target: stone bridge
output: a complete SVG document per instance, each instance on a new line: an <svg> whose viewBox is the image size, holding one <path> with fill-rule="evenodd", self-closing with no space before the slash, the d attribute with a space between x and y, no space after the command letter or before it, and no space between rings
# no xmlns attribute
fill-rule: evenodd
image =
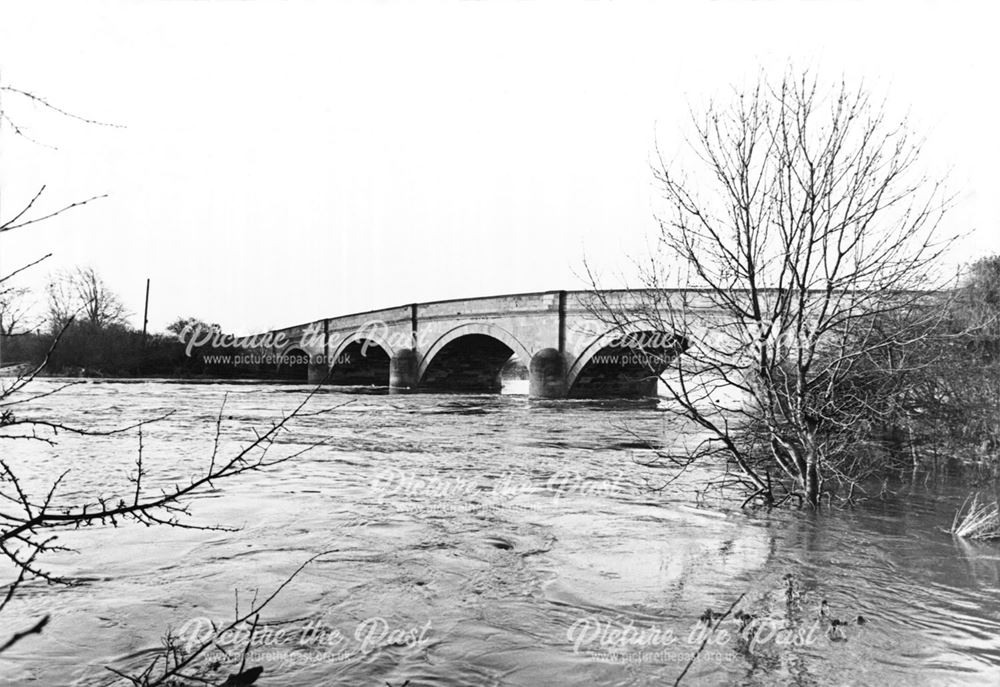
<svg viewBox="0 0 1000 687"><path fill-rule="evenodd" d="M656 396L657 378L669 359L686 345L687 332L652 331L639 324L617 325L622 313L643 308L634 291L605 291L599 297L590 291L554 291L420 303L324 319L271 332L273 349L286 364L278 371L283 378L338 385L386 385L390 390L528 393L537 398L591 398ZM631 332L633 340L621 340L625 331Z"/></svg>

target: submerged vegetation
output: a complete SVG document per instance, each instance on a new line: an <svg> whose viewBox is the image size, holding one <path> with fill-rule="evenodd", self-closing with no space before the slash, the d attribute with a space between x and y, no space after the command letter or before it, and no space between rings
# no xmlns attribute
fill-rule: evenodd
<svg viewBox="0 0 1000 687"><path fill-rule="evenodd" d="M951 532L960 537L979 540L1000 540L1000 503L996 498L980 500L980 494L970 496L956 514L952 525Z"/></svg>

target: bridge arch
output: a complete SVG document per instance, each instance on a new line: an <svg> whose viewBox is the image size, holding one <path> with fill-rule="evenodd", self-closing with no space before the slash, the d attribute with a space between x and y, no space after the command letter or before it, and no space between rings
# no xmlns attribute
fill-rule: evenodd
<svg viewBox="0 0 1000 687"><path fill-rule="evenodd" d="M352 333L344 338L336 347L331 349L329 358L325 360L325 366L327 382L332 385L367 386L385 386L389 384L389 371L390 361L394 354L394 350L387 338L375 331Z"/></svg>
<svg viewBox="0 0 1000 687"><path fill-rule="evenodd" d="M349 347L356 344L363 346L365 342L370 342L370 346L376 346L380 348L390 357L394 355L395 351L385 336L376 332L372 331L370 332L353 334L346 337L330 352L330 359L329 363L335 364Z"/></svg>
<svg viewBox="0 0 1000 687"><path fill-rule="evenodd" d="M443 334L433 343L421 357L417 370L417 379L420 384L433 386L436 381L428 373L434 371L435 363L447 364L454 361L442 360L446 355L455 358L470 355L470 350L460 351L463 344L479 349L480 360L479 364L486 367L480 372L490 378L485 386L491 388L495 386L492 379L495 375L498 384L501 371L506 363L515 355L525 366L531 361L531 352L512 333L498 326L485 322L471 322L456 326Z"/></svg>
<svg viewBox="0 0 1000 687"><path fill-rule="evenodd" d="M309 381L309 369L312 358L306 350L295 344L288 346L279 353L277 357L276 374L278 378L294 381Z"/></svg>
<svg viewBox="0 0 1000 687"><path fill-rule="evenodd" d="M566 375L566 390L569 397L608 396L656 396L658 377L668 367L670 358L681 353L688 345L687 338L676 333L637 329L623 330L617 327L609 330L594 340L577 356Z"/></svg>

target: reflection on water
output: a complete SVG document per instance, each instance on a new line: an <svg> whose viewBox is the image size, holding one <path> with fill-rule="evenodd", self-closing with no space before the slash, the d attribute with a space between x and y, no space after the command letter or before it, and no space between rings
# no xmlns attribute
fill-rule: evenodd
<svg viewBox="0 0 1000 687"><path fill-rule="evenodd" d="M193 522L242 526L238 533L122 527L91 528L63 536L82 553L49 558L51 567L79 582L66 590L33 583L4 616L4 630L48 612L54 616L44 635L24 641L0 662L3 684L110 684L105 665L136 669L149 661L167 627L194 633L200 622L230 620L236 589L270 591L312 553L331 551L303 571L265 615L292 630L254 648L266 672L260 684L307 685L574 685L672 684L696 644L688 641L707 607L721 612L745 592L741 608L789 629L817 622L822 599L837 616L869 620L846 628L843 642L823 632L803 646L744 650L734 642L709 645L685 678L684 685L996 684L1000 673L1000 548L959 542L944 532L963 491L950 485L845 512L745 514L724 503L696 504L692 490L704 473L666 486L666 471L638 465L655 445L678 440L664 413L647 403L536 403L514 396L376 395L340 391L320 394L316 407L352 402L331 414L300 418L276 449L291 451L326 437L328 444L267 473L248 475L196 500ZM145 432L147 466L166 484L184 480L210 456L215 418L225 395L223 450L247 444L251 425L263 426L302 399L302 387L103 382L83 384L37 402L33 411L91 427L109 427L175 409L175 414ZM72 467L78 493L120 494L135 457L134 435L83 440L62 436L58 447L20 445L3 447L41 485L62 467ZM789 572L798 588L794 609L785 592Z"/></svg>

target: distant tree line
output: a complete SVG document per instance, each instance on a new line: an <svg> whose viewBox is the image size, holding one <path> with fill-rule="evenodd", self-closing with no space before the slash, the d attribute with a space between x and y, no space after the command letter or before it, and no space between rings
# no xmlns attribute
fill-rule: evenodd
<svg viewBox="0 0 1000 687"><path fill-rule="evenodd" d="M200 328L204 331L220 327L192 317L179 318L169 325L166 332L146 335L128 324L128 312L117 295L93 268L82 267L54 274L46 287L45 315L32 317L31 293L27 288L7 286L0 293L0 352L2 365L25 363L36 365L47 359L45 374L58 376L135 377L158 377L263 378L274 376L275 370L208 362L199 350L188 356L181 335ZM237 354L241 351L230 350L219 352Z"/></svg>

